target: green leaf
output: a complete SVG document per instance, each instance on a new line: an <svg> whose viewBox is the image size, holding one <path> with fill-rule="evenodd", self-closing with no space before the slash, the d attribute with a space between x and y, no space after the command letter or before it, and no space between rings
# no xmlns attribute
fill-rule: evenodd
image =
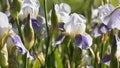
<svg viewBox="0 0 120 68"><path fill-rule="evenodd" d="M61 56L59 51L58 50L57 48L55 52L56 65L57 67L56 68L57 68L60 67L58 68L63 68Z"/></svg>

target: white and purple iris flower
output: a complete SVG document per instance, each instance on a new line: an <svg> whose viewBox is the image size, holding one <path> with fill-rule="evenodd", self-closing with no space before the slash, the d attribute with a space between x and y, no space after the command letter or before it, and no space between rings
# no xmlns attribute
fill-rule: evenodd
<svg viewBox="0 0 120 68"><path fill-rule="evenodd" d="M39 15L39 7L40 9L39 1L37 0L23 0L23 4L20 12L19 15L20 20L23 21L23 26L25 24L27 16L30 14L30 20L31 20L34 31L36 33L41 29L45 22L45 18L44 17ZM37 19L38 17L39 19L40 20Z"/></svg>
<svg viewBox="0 0 120 68"><path fill-rule="evenodd" d="M34 59L33 56L31 56L29 52L24 46L20 38L17 34L16 35L14 31L13 33L12 27L9 23L7 15L3 14L5 13L0 12L0 38L3 36L6 31L8 31L9 35L8 33L10 39L11 37L12 40L11 45L13 43L20 53L23 54L27 53L27 57L31 59ZM5 40L6 42L7 45L7 40ZM10 45L9 43L8 45Z"/></svg>
<svg viewBox="0 0 120 68"><path fill-rule="evenodd" d="M82 49L88 49L92 44L92 39L90 35L85 32L86 26L86 21L85 17L79 14L74 13L70 15L68 20L64 23L63 27L65 27L62 29L65 29L65 34L61 34L55 41L53 45L57 45L63 42L63 41L66 36L66 35L71 37L71 39L74 39L74 45L75 45Z"/></svg>
<svg viewBox="0 0 120 68"><path fill-rule="evenodd" d="M120 8L118 8L120 7L116 8L112 5L111 4L107 4L102 6L101 5L98 9L98 12L99 18L102 23L101 23L97 26L94 28L93 29L93 33L94 37L97 37L101 35L102 34L104 34L113 29L117 29L120 30Z"/></svg>

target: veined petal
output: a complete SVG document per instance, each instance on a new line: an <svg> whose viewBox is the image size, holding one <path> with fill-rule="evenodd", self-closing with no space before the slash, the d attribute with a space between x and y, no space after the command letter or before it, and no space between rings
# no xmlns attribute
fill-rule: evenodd
<svg viewBox="0 0 120 68"><path fill-rule="evenodd" d="M28 15L29 13L32 17L36 18L37 14L38 16L39 8L39 4L38 0L24 0L23 3L21 10L19 14L20 19L23 20L24 20L24 17L25 19Z"/></svg>
<svg viewBox="0 0 120 68"><path fill-rule="evenodd" d="M86 34L82 35L78 34L79 35L76 35L74 40L74 44L82 49L88 49L92 44L92 39L90 35Z"/></svg>
<svg viewBox="0 0 120 68"><path fill-rule="evenodd" d="M34 58L24 46L19 36L14 34L12 34L11 37L13 41L13 42L16 46L18 50L21 54L23 54L27 53L27 58L31 58L29 59L34 60Z"/></svg>
<svg viewBox="0 0 120 68"><path fill-rule="evenodd" d="M102 23L102 24L99 25L93 28L92 31L95 38L101 35L102 34L104 34L111 30L108 26Z"/></svg>
<svg viewBox="0 0 120 68"><path fill-rule="evenodd" d="M112 11L116 8L111 4L106 4L104 5L99 7L98 9L98 13L101 20L103 22L104 17L107 16L112 13ZM109 22L104 22L104 24L107 24Z"/></svg>
<svg viewBox="0 0 120 68"><path fill-rule="evenodd" d="M85 31L86 27L85 22L86 22L85 18L81 15L74 13L70 15L69 20L65 23L64 28L67 33L74 37L76 34L83 34Z"/></svg>
<svg viewBox="0 0 120 68"><path fill-rule="evenodd" d="M35 33L36 33L40 30L40 26L38 21L35 19L31 19L32 25L33 28Z"/></svg>
<svg viewBox="0 0 120 68"><path fill-rule="evenodd" d="M108 26L102 23L98 28L99 29L99 33L103 34L107 33L110 29Z"/></svg>
<svg viewBox="0 0 120 68"><path fill-rule="evenodd" d="M16 46L19 52L23 54L24 54L28 51L27 50L24 46L19 36L14 34L12 34L11 37L13 41L13 42Z"/></svg>
<svg viewBox="0 0 120 68"><path fill-rule="evenodd" d="M109 19L108 24L107 23L108 27L109 27L113 29L116 28L119 30L120 30L120 7L118 8L117 8L108 16L103 20L107 21L105 20Z"/></svg>
<svg viewBox="0 0 120 68"><path fill-rule="evenodd" d="M54 46L62 43L65 37L65 34L61 34L55 41L52 45Z"/></svg>

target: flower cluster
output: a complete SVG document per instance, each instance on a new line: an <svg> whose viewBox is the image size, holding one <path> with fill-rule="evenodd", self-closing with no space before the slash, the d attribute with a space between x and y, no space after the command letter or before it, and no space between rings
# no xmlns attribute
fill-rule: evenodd
<svg viewBox="0 0 120 68"><path fill-rule="evenodd" d="M96 0L86 0L82 1L76 0L69 0L63 1L65 0L59 1L55 0L47 2L49 0L1 0L0 3L0 68L17 68L21 67L26 68L76 68L120 68L119 64L120 60L120 40L119 36L120 32L119 33L120 27L120 6L116 7L116 4L112 3L113 2L108 0L104 0L96 2Z"/></svg>

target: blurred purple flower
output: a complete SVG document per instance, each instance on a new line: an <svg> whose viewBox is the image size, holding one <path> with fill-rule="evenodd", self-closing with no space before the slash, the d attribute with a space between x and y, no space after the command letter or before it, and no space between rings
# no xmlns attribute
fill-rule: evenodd
<svg viewBox="0 0 120 68"><path fill-rule="evenodd" d="M118 8L120 7L116 8L111 4L105 4L107 5L100 6L98 9L98 11L99 17L102 23L98 26L94 28L93 29L92 31L94 36L97 37L101 35L101 34L105 34L106 33L112 29L116 28L116 29L120 30L120 26L119 28L120 24L119 21L120 23L120 8Z"/></svg>
<svg viewBox="0 0 120 68"><path fill-rule="evenodd" d="M26 53L27 53L27 57L31 59L32 61L34 59L33 56L31 56L29 52L24 46L19 36L14 34L12 34L11 37L13 41L13 42L16 46L19 52L24 55Z"/></svg>

